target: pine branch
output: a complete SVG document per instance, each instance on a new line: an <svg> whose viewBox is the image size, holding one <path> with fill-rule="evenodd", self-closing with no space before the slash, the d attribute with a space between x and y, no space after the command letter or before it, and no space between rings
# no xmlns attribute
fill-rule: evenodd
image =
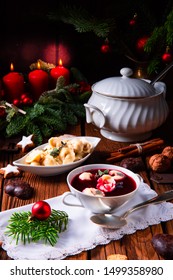
<svg viewBox="0 0 173 280"><path fill-rule="evenodd" d="M30 135L33 134L34 136L34 142L36 145L40 145L41 144L43 140L42 127L43 127L42 125L40 126L33 122L30 122L26 127L26 135Z"/></svg>
<svg viewBox="0 0 173 280"><path fill-rule="evenodd" d="M10 137L21 133L27 125L28 123L28 116L22 116L18 114L16 115L15 116L15 117L11 119L10 123L8 124L6 128L6 132L9 138Z"/></svg>
<svg viewBox="0 0 173 280"><path fill-rule="evenodd" d="M31 108L26 112L29 113L30 118L31 120L37 118L43 114L44 114L45 108L44 110L44 106L38 103L35 103L33 108Z"/></svg>
<svg viewBox="0 0 173 280"><path fill-rule="evenodd" d="M68 104L69 109L73 111L77 117L82 118L86 117L85 116L85 109L83 105L84 104L78 104L80 103L76 104L72 103L73 104Z"/></svg>
<svg viewBox="0 0 173 280"><path fill-rule="evenodd" d="M165 23L165 28L167 32L166 41L168 46L171 46L173 43L173 9L169 14Z"/></svg>
<svg viewBox="0 0 173 280"><path fill-rule="evenodd" d="M68 220L68 216L66 212L64 211L56 210L52 209L52 213L48 219L42 221L35 219L30 220L31 213L30 211L26 212L14 212L10 218L6 233L8 236L12 236L16 240L16 244L18 244L20 240L24 245L28 243L42 241L47 244L48 242L52 246L54 246L57 242L58 237L59 239L59 234L67 229Z"/></svg>
<svg viewBox="0 0 173 280"><path fill-rule="evenodd" d="M69 24L73 25L76 31L80 33L91 32L95 33L98 37L106 38L109 34L111 30L115 28L115 22L114 18L102 19L97 19L94 17L84 9L82 7L68 6L61 6L57 11L53 12L48 15L48 18L54 21L61 21L67 24Z"/></svg>
<svg viewBox="0 0 173 280"><path fill-rule="evenodd" d="M42 125L40 127L40 133L43 137L41 138L49 138L52 134L52 128L48 125L46 123L42 123ZM42 143L41 141L40 143ZM38 136L37 137L38 139Z"/></svg>

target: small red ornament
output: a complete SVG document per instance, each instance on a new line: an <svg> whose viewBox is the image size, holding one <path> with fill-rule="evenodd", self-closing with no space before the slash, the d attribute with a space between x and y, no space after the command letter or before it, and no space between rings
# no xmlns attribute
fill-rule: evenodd
<svg viewBox="0 0 173 280"><path fill-rule="evenodd" d="M33 100L27 96L26 97L22 99L22 104L25 105L31 105L33 102Z"/></svg>
<svg viewBox="0 0 173 280"><path fill-rule="evenodd" d="M0 107L0 118L2 118L6 116L6 112L4 107Z"/></svg>
<svg viewBox="0 0 173 280"><path fill-rule="evenodd" d="M51 208L49 204L45 201L39 201L35 203L32 207L32 217L34 217L38 219L39 220L44 220L48 218L51 214Z"/></svg>
<svg viewBox="0 0 173 280"><path fill-rule="evenodd" d="M110 52L111 48L110 47L109 40L107 39L106 38L105 42L101 47L101 51L102 53L106 53Z"/></svg>
<svg viewBox="0 0 173 280"><path fill-rule="evenodd" d="M13 105L18 106L20 105L20 100L18 99L14 99L13 101Z"/></svg>
<svg viewBox="0 0 173 280"><path fill-rule="evenodd" d="M20 97L20 99L15 99L14 98L13 103L15 106L24 105L32 105L33 101L33 100L29 95L28 93L22 93Z"/></svg>
<svg viewBox="0 0 173 280"><path fill-rule="evenodd" d="M144 36L138 39L136 44L136 48L138 52L143 52L144 51L144 47L147 42L149 38L148 36Z"/></svg>
<svg viewBox="0 0 173 280"><path fill-rule="evenodd" d="M165 63L170 63L173 59L173 57L170 51L170 47L169 49L168 45L165 52L162 56L162 61Z"/></svg>
<svg viewBox="0 0 173 280"><path fill-rule="evenodd" d="M129 25L132 26L136 25L137 14L135 13L133 17L129 22Z"/></svg>
<svg viewBox="0 0 173 280"><path fill-rule="evenodd" d="M23 100L27 97L28 97L27 93L23 93L20 98L22 100Z"/></svg>

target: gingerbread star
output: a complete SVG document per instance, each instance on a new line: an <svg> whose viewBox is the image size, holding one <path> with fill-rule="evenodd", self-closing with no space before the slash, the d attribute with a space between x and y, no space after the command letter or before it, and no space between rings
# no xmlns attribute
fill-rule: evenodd
<svg viewBox="0 0 173 280"><path fill-rule="evenodd" d="M16 144L17 146L18 147L22 149L22 152L26 152L30 147L34 147L34 144L33 139L34 135L33 134L28 136L26 137L27 136L23 136L21 141Z"/></svg>
<svg viewBox="0 0 173 280"><path fill-rule="evenodd" d="M17 166L14 166L10 164L9 163L6 167L0 168L0 174L3 174L4 176L4 178L9 178L19 176L21 172L18 168Z"/></svg>

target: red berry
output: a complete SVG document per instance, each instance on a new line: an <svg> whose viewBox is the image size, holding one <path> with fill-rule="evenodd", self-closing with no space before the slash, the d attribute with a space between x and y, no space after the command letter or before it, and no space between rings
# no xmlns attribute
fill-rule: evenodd
<svg viewBox="0 0 173 280"><path fill-rule="evenodd" d="M23 100L29 96L25 93L21 95L21 100Z"/></svg>
<svg viewBox="0 0 173 280"><path fill-rule="evenodd" d="M39 201L35 203L32 207L32 216L38 219L39 220L44 220L48 218L51 214L51 208L49 204L47 202L43 201Z"/></svg>
<svg viewBox="0 0 173 280"><path fill-rule="evenodd" d="M33 101L32 100L31 98L27 97L25 97L22 101L23 104L26 105L31 105Z"/></svg>
<svg viewBox="0 0 173 280"><path fill-rule="evenodd" d="M29 100L29 97L25 97L22 101L23 101L23 104L28 104Z"/></svg>
<svg viewBox="0 0 173 280"><path fill-rule="evenodd" d="M13 103L15 106L19 106L20 102L20 100L19 99L15 99L14 98Z"/></svg>
<svg viewBox="0 0 173 280"><path fill-rule="evenodd" d="M6 117L6 113L5 108L0 107L0 118L4 117L5 115Z"/></svg>

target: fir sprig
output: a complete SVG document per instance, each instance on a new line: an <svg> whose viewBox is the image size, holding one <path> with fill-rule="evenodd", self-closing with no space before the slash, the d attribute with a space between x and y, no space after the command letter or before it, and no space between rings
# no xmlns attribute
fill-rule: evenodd
<svg viewBox="0 0 173 280"><path fill-rule="evenodd" d="M52 12L48 15L49 19L53 20L54 21L61 21L68 24L72 24L75 28L77 32L83 33L84 32L92 32L96 34L96 36L104 38L107 37L111 29L115 28L115 21L113 17L111 18L104 19L104 23L103 20L97 19L84 9L80 7L70 6L66 5L53 12Z"/></svg>
<svg viewBox="0 0 173 280"><path fill-rule="evenodd" d="M58 237L59 239L59 234L67 229L68 220L68 216L66 212L58 210L52 209L51 215L48 219L41 221L37 219L30 219L31 215L31 211L25 212L14 212L10 218L6 233L8 236L12 236L16 241L16 244L18 244L20 240L24 245L28 243L42 241L46 244L48 243L52 246L54 246L57 242Z"/></svg>

